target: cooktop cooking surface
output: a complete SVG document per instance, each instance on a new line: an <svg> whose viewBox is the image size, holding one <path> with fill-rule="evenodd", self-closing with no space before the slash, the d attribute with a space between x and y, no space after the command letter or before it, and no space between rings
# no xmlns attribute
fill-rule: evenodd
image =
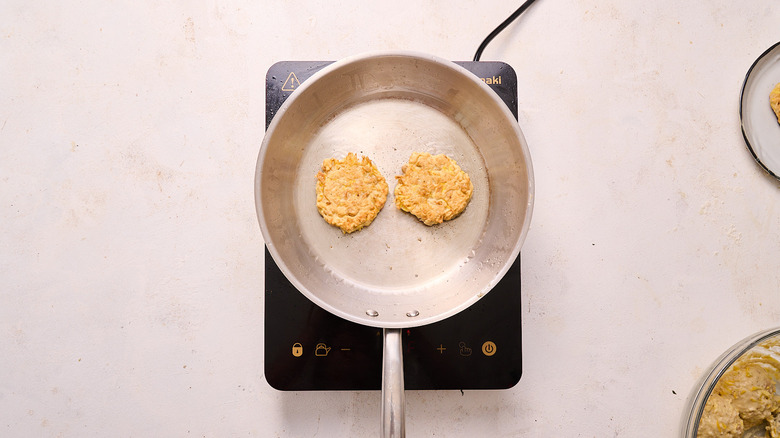
<svg viewBox="0 0 780 438"><path fill-rule="evenodd" d="M266 249L265 254L265 377L271 386L280 390L381 390L382 353L382 330L353 323L337 317L313 304L287 280ZM522 370L521 328L520 261L519 255L504 278L484 297L467 309L445 320L425 326L407 329L402 331L405 388L411 390L440 389L504 389L512 387L520 380ZM281 105L301 84L332 61L283 61L271 66L266 75L266 129ZM456 62L480 78L498 94L517 119L517 81L513 67L501 62Z"/></svg>

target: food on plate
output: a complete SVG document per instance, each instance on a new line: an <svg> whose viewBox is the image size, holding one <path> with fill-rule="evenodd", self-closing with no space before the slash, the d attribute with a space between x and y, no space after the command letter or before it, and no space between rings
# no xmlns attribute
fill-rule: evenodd
<svg viewBox="0 0 780 438"><path fill-rule="evenodd" d="M780 83L778 83L773 89L770 93L769 97L770 101L770 105L775 114L778 119L779 124L780 122Z"/></svg>
<svg viewBox="0 0 780 438"><path fill-rule="evenodd" d="M342 160L331 158L324 160L322 164L322 170L317 175L316 193L317 197L316 204L319 212L326 222L339 228L345 233L351 233L370 225L384 205L388 194L388 185L376 166L368 157L364 156L360 161L354 153L348 153L346 157Z"/></svg>
<svg viewBox="0 0 780 438"><path fill-rule="evenodd" d="M765 342L752 349L736 360L726 372L719 379L707 401L699 424L697 438L733 437L738 438L759 436L763 437L780 438L780 395L777 390L780 383L780 337Z"/></svg>
<svg viewBox="0 0 780 438"><path fill-rule="evenodd" d="M443 154L436 155L414 152L402 169L403 175L396 176L397 184L394 191L395 203L398 208L415 216L427 225L432 226L454 218L464 211L471 198L473 191L473 186L468 174L459 167L455 160Z"/></svg>

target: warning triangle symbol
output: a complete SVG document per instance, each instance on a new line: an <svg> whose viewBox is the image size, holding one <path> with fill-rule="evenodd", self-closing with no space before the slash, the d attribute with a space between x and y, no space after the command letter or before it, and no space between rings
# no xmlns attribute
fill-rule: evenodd
<svg viewBox="0 0 780 438"><path fill-rule="evenodd" d="M282 87L282 91L286 91L290 92L295 90L300 86L300 82L294 72L290 72Z"/></svg>

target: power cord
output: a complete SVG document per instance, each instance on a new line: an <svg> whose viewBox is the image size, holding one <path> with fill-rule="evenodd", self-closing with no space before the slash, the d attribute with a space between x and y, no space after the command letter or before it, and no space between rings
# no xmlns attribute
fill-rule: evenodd
<svg viewBox="0 0 780 438"><path fill-rule="evenodd" d="M512 22L522 14L535 0L526 0L519 8L497 27L485 38L478 48L474 56L473 61L479 61L481 57L483 51L488 44L502 31Z"/></svg>

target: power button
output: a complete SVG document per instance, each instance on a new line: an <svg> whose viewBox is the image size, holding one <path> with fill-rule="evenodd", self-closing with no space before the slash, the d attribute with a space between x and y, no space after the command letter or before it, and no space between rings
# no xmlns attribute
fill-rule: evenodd
<svg viewBox="0 0 780 438"><path fill-rule="evenodd" d="M496 345L493 341L487 341L482 344L482 351L485 356L492 356L495 354L496 350Z"/></svg>

